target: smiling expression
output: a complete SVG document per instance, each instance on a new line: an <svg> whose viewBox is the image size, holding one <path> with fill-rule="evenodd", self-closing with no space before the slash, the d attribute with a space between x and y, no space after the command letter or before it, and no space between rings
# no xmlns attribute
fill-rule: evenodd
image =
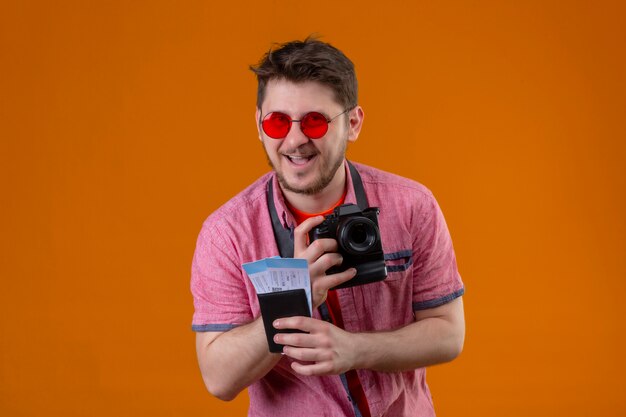
<svg viewBox="0 0 626 417"><path fill-rule="evenodd" d="M314 195L320 193L330 186L343 186L344 170L339 168L343 165L347 143L355 141L358 134L358 129L351 128L352 121L348 122L350 116L356 109L339 116L329 124L327 133L319 139L311 139L304 135L298 123L293 123L287 136L282 139L274 139L267 136L260 127L259 121L266 115L272 112L283 112L296 121L309 112L318 112L330 118L346 110L335 99L334 93L328 86L312 81L296 83L282 79L269 81L266 87L265 97L261 110L257 109L256 118L260 137L270 164L277 174L279 182L284 191L308 195Z"/></svg>

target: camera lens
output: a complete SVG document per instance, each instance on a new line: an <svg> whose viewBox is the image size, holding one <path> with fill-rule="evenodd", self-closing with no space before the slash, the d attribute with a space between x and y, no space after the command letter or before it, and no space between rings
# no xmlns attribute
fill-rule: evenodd
<svg viewBox="0 0 626 417"><path fill-rule="evenodd" d="M368 252L377 241L378 234L378 228L374 222L365 217L359 217L357 218L350 218L338 228L338 242L346 252L356 255L360 255Z"/></svg>
<svg viewBox="0 0 626 417"><path fill-rule="evenodd" d="M355 243L357 245L363 245L367 240L367 230L364 226L363 224L358 224L353 226L351 236L351 241Z"/></svg>

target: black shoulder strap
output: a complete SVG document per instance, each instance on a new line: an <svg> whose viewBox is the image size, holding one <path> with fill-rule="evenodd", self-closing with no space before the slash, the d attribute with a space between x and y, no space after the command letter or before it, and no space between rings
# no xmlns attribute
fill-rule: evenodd
<svg viewBox="0 0 626 417"><path fill-rule="evenodd" d="M285 229L278 217L274 202L273 189L273 179L270 178L266 192L268 206L271 218L275 240L279 250L280 256L284 258L293 258L294 252L292 230Z"/></svg>
<svg viewBox="0 0 626 417"><path fill-rule="evenodd" d="M353 164L348 161L347 160L349 168L353 184L353 186L356 198L357 204L361 210L365 210L369 207L366 195L360 175L356 169Z"/></svg>
<svg viewBox="0 0 626 417"><path fill-rule="evenodd" d="M279 251L281 257L286 258L292 258L294 255L293 240L293 230L286 229L281 222L278 216L274 202L273 183L273 179L269 179L266 191L267 203L271 218L274 235ZM348 161L349 169L358 206L362 210L368 208L368 204L366 195L360 175L354 166Z"/></svg>

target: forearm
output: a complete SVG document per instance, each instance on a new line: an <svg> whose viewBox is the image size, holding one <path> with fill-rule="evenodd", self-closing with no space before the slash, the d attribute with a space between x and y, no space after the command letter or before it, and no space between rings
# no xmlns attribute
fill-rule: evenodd
<svg viewBox="0 0 626 417"><path fill-rule="evenodd" d="M262 320L259 318L248 324L233 329L220 335L206 346L199 341L197 347L198 360L203 378L209 392L220 399L228 401L234 399L242 390L268 373L281 358L281 354L273 354L269 352Z"/></svg>
<svg viewBox="0 0 626 417"><path fill-rule="evenodd" d="M354 334L354 345L357 353L354 369L368 369L386 372L395 372L411 370L423 367L451 361L460 354L463 344L463 336L456 331L453 324L439 318L429 318L421 321L412 323L402 328L390 332L360 333Z"/></svg>
<svg viewBox="0 0 626 417"><path fill-rule="evenodd" d="M354 334L354 344L356 351L355 368L389 372L405 371L446 362L453 360L461 353L464 340L464 324L449 321L443 318L433 317L415 322L394 331L370 333L360 333Z"/></svg>

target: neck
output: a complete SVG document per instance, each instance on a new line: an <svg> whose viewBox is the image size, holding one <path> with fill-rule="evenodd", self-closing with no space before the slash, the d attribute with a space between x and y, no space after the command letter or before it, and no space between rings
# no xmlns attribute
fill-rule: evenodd
<svg viewBox="0 0 626 417"><path fill-rule="evenodd" d="M335 204L343 195L346 185L346 174L344 165L341 165L330 183L320 192L312 195L301 194L285 190L281 188L284 196L290 205L301 211L308 213L319 213L327 210Z"/></svg>

